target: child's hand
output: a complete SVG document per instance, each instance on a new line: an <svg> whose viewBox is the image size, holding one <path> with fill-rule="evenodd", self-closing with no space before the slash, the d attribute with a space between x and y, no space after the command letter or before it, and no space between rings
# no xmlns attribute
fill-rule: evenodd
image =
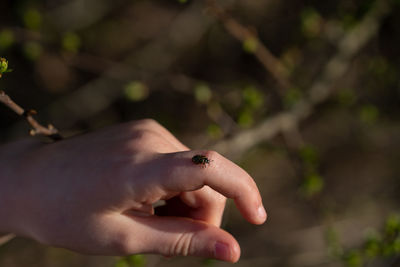
<svg viewBox="0 0 400 267"><path fill-rule="evenodd" d="M139 253L156 253L168 256L181 255L192 255L234 262L238 260L240 255L240 247L234 238L219 227L225 205L225 197L232 198L246 220L255 224L261 224L267 219L259 192L252 178L242 169L214 151L191 151L177 140L171 133L154 121L146 120L120 125L97 132L46 145L27 142L7 146L0 149L0 162L8 160L6 176L0 176L0 183L4 184L0 199L0 217L7 215L8 223L0 223L0 232L9 231L32 238L49 245L62 247L81 252L108 255L123 255ZM211 163L199 164L193 163L191 158L196 155L203 155L209 159ZM160 200L166 200L166 206L154 209L152 205ZM6 153L4 149L8 150L13 149L14 153Z"/></svg>

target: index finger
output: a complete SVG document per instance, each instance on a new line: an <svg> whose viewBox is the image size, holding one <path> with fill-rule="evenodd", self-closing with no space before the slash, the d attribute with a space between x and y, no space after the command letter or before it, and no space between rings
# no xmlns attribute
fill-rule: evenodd
<svg viewBox="0 0 400 267"><path fill-rule="evenodd" d="M258 189L254 181L247 172L229 160L214 151L186 151L182 152L165 154L159 159L160 172L155 179L160 180L158 182L166 192L180 192L193 191L201 188L206 185L225 196L234 200L237 207L245 219L254 224L261 224L265 222L267 216L262 203L262 199ZM195 161L192 160L195 155L203 157L197 157Z"/></svg>

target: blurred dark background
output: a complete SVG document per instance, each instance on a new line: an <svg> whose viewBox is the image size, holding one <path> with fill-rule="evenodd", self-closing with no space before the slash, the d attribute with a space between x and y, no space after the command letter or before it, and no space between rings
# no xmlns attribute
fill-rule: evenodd
<svg viewBox="0 0 400 267"><path fill-rule="evenodd" d="M54 124L66 137L122 122L153 117L191 148L212 148L234 160L249 172L258 184L269 214L269 221L264 226L254 226L245 222L232 204L228 206L223 226L237 238L242 247L242 258L236 266L400 266L400 220L398 215L400 182L400 84L399 79L400 53L400 1L396 0L279 0L218 0L214 1L188 0L16 0L0 2L0 56L7 58L13 71L0 79L0 88L23 107L37 109L40 122ZM189 258L166 259L156 256L135 256L124 258L85 256L59 249L46 247L29 240L17 238L0 247L0 266L118 266L229 266L223 263ZM0 141L4 143L28 136L29 127L22 118L0 104Z"/></svg>

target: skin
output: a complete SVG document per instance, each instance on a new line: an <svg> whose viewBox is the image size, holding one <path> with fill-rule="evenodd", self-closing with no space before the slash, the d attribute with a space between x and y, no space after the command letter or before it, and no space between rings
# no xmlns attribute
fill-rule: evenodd
<svg viewBox="0 0 400 267"><path fill-rule="evenodd" d="M266 215L258 189L254 181L243 169L214 151L191 151L159 124L150 119L115 126L96 132L50 144L43 144L33 139L20 141L0 147L0 232L18 234L52 246L61 247L83 253L107 255L126 255L140 253L155 253L167 256L186 255L217 259L235 263L240 258L240 245L229 233L219 228L225 206L226 198L232 198L245 219L254 224L265 223ZM206 168L195 164L191 160L194 155L205 155L210 161ZM154 209L152 204L165 199L167 205Z"/></svg>

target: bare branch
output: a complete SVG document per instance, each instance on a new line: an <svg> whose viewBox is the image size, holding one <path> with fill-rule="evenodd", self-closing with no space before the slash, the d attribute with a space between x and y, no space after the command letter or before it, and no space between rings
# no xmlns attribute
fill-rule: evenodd
<svg viewBox="0 0 400 267"><path fill-rule="evenodd" d="M4 91L0 90L0 102L2 103L13 111L20 116L24 117L29 124L30 124L32 128L30 132L31 136L38 135L43 135L50 138L55 141L61 140L62 138L57 129L51 124L46 127L40 124L33 116L38 113L34 110L25 110L11 99Z"/></svg>
<svg viewBox="0 0 400 267"><path fill-rule="evenodd" d="M230 34L239 41L243 43L249 41L254 42L254 55L258 61L262 64L266 71L272 75L278 83L282 90L278 92L281 97L285 91L293 87L288 78L288 72L285 66L281 63L279 59L275 57L267 47L262 42L258 37L254 30L248 28L239 23L238 21L233 18L226 12L213 0L207 0L207 6L208 10L219 20L220 20Z"/></svg>
<svg viewBox="0 0 400 267"><path fill-rule="evenodd" d="M377 1L375 6L364 18L357 26L341 38L338 44L338 51L327 63L318 78L310 87L308 97L298 102L292 110L279 113L265 120L255 127L241 132L229 139L221 141L214 145L214 149L223 153L232 158L237 158L245 151L259 143L271 139L277 135L284 132L289 132L297 127L302 121L310 116L317 105L329 99L335 90L335 85L346 72L349 68L352 61L358 53L377 33L382 20L390 11L387 1Z"/></svg>

